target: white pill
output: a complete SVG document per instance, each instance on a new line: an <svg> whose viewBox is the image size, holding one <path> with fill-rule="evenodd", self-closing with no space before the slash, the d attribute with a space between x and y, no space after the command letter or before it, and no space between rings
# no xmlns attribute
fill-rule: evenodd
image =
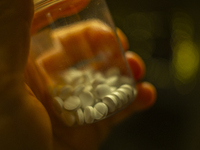
<svg viewBox="0 0 200 150"><path fill-rule="evenodd" d="M97 103L94 107L94 111L95 119L99 120L103 118L107 115L108 111L108 108L104 103L101 102Z"/></svg>
<svg viewBox="0 0 200 150"><path fill-rule="evenodd" d="M95 101L93 94L91 92L87 91L83 90L85 91L81 91L83 92L79 95L79 97L81 101L81 106L83 109L87 106L91 106L94 105L94 101Z"/></svg>
<svg viewBox="0 0 200 150"><path fill-rule="evenodd" d="M112 93L113 92L117 90L117 87L110 87Z"/></svg>
<svg viewBox="0 0 200 150"><path fill-rule="evenodd" d="M97 86L95 90L95 96L98 98L102 98L109 94L111 94L112 91L111 91L110 87L106 84L101 84Z"/></svg>
<svg viewBox="0 0 200 150"><path fill-rule="evenodd" d="M84 89L84 90L88 91L92 91L93 89L92 85L86 85Z"/></svg>
<svg viewBox="0 0 200 150"><path fill-rule="evenodd" d="M125 84L120 87L121 88L125 88L123 89L129 90L130 94L129 92L130 98L131 99L133 99L135 95L134 91L132 87L133 86L127 85L129 84Z"/></svg>
<svg viewBox="0 0 200 150"><path fill-rule="evenodd" d="M117 105L117 100L115 96L111 95L109 95L105 96L102 100L102 102L106 104L108 106L109 112L111 112L115 111L116 108L118 104Z"/></svg>
<svg viewBox="0 0 200 150"><path fill-rule="evenodd" d="M110 86L118 86L119 84L119 77L115 75L116 76L112 76L108 78L107 77L106 83Z"/></svg>
<svg viewBox="0 0 200 150"><path fill-rule="evenodd" d="M116 91L111 94L115 96L116 96L118 106L117 104L117 108L121 108L122 107L124 102L123 103L124 99L123 101L124 97L121 93L120 93Z"/></svg>
<svg viewBox="0 0 200 150"><path fill-rule="evenodd" d="M106 74L107 77L110 77L115 75L119 76L120 75L120 71L117 67L113 67L109 69L108 69L105 74Z"/></svg>
<svg viewBox="0 0 200 150"><path fill-rule="evenodd" d="M84 71L83 75L84 81L85 84L90 83L91 83L91 82L93 79L93 71L91 69L87 69L89 70Z"/></svg>
<svg viewBox="0 0 200 150"><path fill-rule="evenodd" d="M73 89L72 86L68 85L65 86L60 89L60 92L59 97L64 100L65 99L70 95Z"/></svg>
<svg viewBox="0 0 200 150"><path fill-rule="evenodd" d="M132 89L132 86L128 84L124 84L119 87L129 88L127 89Z"/></svg>
<svg viewBox="0 0 200 150"><path fill-rule="evenodd" d="M122 88L118 88L117 91L118 92L120 92L123 97L123 103L126 104L129 100L129 95L127 90Z"/></svg>
<svg viewBox="0 0 200 150"><path fill-rule="evenodd" d="M83 76L82 76L78 78L75 80L74 80L72 84L75 86L79 85L84 83L85 80Z"/></svg>
<svg viewBox="0 0 200 150"><path fill-rule="evenodd" d="M89 124L89 123L93 123L95 115L94 117L94 108L91 106L87 106L86 108L85 106L84 113L85 122Z"/></svg>
<svg viewBox="0 0 200 150"><path fill-rule="evenodd" d="M93 88L96 88L99 84L103 84L107 82L106 81L105 78L98 78L94 79L94 81L92 83Z"/></svg>
<svg viewBox="0 0 200 150"><path fill-rule="evenodd" d="M75 115L71 112L65 111L62 113L64 120L64 122L69 126L73 126L76 120Z"/></svg>
<svg viewBox="0 0 200 150"><path fill-rule="evenodd" d="M129 101L133 99L133 95L134 95L133 91L129 89L121 87L121 88L118 89L121 90L125 92L125 93L128 97L128 99Z"/></svg>
<svg viewBox="0 0 200 150"><path fill-rule="evenodd" d="M101 78L105 78L103 74L100 72L95 72L94 75L95 80L96 79Z"/></svg>
<svg viewBox="0 0 200 150"><path fill-rule="evenodd" d="M54 97L53 101L53 105L56 111L61 113L63 110L63 100L59 97Z"/></svg>
<svg viewBox="0 0 200 150"><path fill-rule="evenodd" d="M132 86L128 84L124 84L119 87L130 89L128 90L133 90Z"/></svg>
<svg viewBox="0 0 200 150"><path fill-rule="evenodd" d="M82 84L81 84L77 86L76 86L73 91L73 94L79 96L84 89L86 87Z"/></svg>
<svg viewBox="0 0 200 150"><path fill-rule="evenodd" d="M74 110L80 107L81 103L79 97L75 96L71 96L65 100L64 101L64 107L63 105L64 109L69 110L69 111Z"/></svg>
<svg viewBox="0 0 200 150"><path fill-rule="evenodd" d="M77 79L81 78L83 74L82 71L80 71L74 68L72 68L70 69L63 74L63 78L66 82L67 83L71 83L71 84L75 81L77 81Z"/></svg>
<svg viewBox="0 0 200 150"><path fill-rule="evenodd" d="M78 109L76 113L77 115L77 121L78 125L83 125L84 123L84 115L82 109Z"/></svg>

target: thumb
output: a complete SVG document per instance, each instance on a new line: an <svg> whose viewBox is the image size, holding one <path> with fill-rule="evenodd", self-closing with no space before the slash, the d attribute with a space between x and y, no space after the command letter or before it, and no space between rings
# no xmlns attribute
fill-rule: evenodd
<svg viewBox="0 0 200 150"><path fill-rule="evenodd" d="M0 0L0 94L1 99L6 101L1 101L1 106L3 107L5 106L2 102L8 101L8 99L13 99L13 97L19 97L23 90L22 85L23 87L23 74L26 64L28 53L29 52L30 36L29 31L30 33L31 22L33 14L33 0Z"/></svg>
<svg viewBox="0 0 200 150"><path fill-rule="evenodd" d="M25 67L29 49L30 37L29 31L30 31L31 22L33 14L33 1L31 0L1 0L0 3L0 62L0 79L2 79L2 77L6 75L10 77L13 77L20 74L22 75Z"/></svg>

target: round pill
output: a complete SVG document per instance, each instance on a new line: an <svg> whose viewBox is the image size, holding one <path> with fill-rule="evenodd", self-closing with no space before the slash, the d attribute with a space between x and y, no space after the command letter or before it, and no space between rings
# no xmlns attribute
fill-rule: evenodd
<svg viewBox="0 0 200 150"><path fill-rule="evenodd" d="M83 84L79 84L81 85L76 86L73 91L73 94L79 96L81 92L82 92L85 87Z"/></svg>
<svg viewBox="0 0 200 150"><path fill-rule="evenodd" d="M85 84L90 83L91 83L91 81L93 78L93 71L90 69L86 70L85 70L83 74L83 76Z"/></svg>
<svg viewBox="0 0 200 150"><path fill-rule="evenodd" d="M117 97L118 105L118 109L120 107L124 107L122 106L126 103L127 97L124 93L117 91L116 91L111 94Z"/></svg>
<svg viewBox="0 0 200 150"><path fill-rule="evenodd" d="M118 92L120 92L123 97L123 103L126 104L129 100L128 91L127 90L122 88L118 88L117 91Z"/></svg>
<svg viewBox="0 0 200 150"><path fill-rule="evenodd" d="M102 84L106 83L106 82L105 78L100 77L100 78L93 79L95 80L92 82L92 87L95 88L100 84Z"/></svg>
<svg viewBox="0 0 200 150"><path fill-rule="evenodd" d="M64 86L60 89L60 92L59 97L64 100L65 99L70 95L73 89L72 86L68 85Z"/></svg>
<svg viewBox="0 0 200 150"><path fill-rule="evenodd" d="M118 86L119 82L118 80L119 80L118 76L114 75L116 76L112 76L108 78L107 77L106 83L110 86Z"/></svg>
<svg viewBox="0 0 200 150"><path fill-rule="evenodd" d="M125 84L120 87L121 88L126 89L128 92L130 99L133 99L135 95L133 88L129 85Z"/></svg>
<svg viewBox="0 0 200 150"><path fill-rule="evenodd" d="M102 100L102 102L106 104L108 106L109 112L111 112L115 111L115 110L117 106L117 100L115 96L111 95L109 95L105 96Z"/></svg>
<svg viewBox="0 0 200 150"><path fill-rule="evenodd" d="M97 103L94 107L94 111L95 119L99 120L103 118L107 115L108 111L108 108L104 103L101 102Z"/></svg>
<svg viewBox="0 0 200 150"><path fill-rule="evenodd" d="M133 89L131 85L127 84L124 84L119 87L121 87L126 88L132 90Z"/></svg>
<svg viewBox="0 0 200 150"><path fill-rule="evenodd" d="M94 75L95 80L96 79L101 78L105 78L103 74L99 72L95 72Z"/></svg>
<svg viewBox="0 0 200 150"><path fill-rule="evenodd" d="M63 102L61 98L59 97L54 97L53 100L53 105L56 111L58 112L62 112L63 110Z"/></svg>
<svg viewBox="0 0 200 150"><path fill-rule="evenodd" d="M64 122L69 126L73 126L76 120L76 119L73 113L71 112L65 111L62 113L64 120Z"/></svg>
<svg viewBox="0 0 200 150"><path fill-rule="evenodd" d="M123 100L124 102L123 98L124 99L123 95L119 92L116 91L111 94L115 96L116 96L117 103L117 105L118 103L117 108L121 108L123 105Z"/></svg>
<svg viewBox="0 0 200 150"><path fill-rule="evenodd" d="M111 94L111 90L110 87L106 84L101 84L97 86L95 90L95 96L98 98L102 98L109 94Z"/></svg>
<svg viewBox="0 0 200 150"><path fill-rule="evenodd" d="M85 80L84 77L80 76L82 77L76 78L78 79L74 80L72 84L74 85L72 86L76 86L84 83Z"/></svg>
<svg viewBox="0 0 200 150"><path fill-rule="evenodd" d="M76 113L77 115L77 121L78 125L83 125L84 123L84 115L82 109L78 109Z"/></svg>
<svg viewBox="0 0 200 150"><path fill-rule="evenodd" d="M92 106L93 105L95 100L93 94L91 92L87 91L83 90L85 91L81 91L83 92L79 95L79 97L81 101L81 106L83 109L87 106Z"/></svg>
<svg viewBox="0 0 200 150"><path fill-rule="evenodd" d="M110 87L111 92L113 92L117 90L117 87Z"/></svg>
<svg viewBox="0 0 200 150"><path fill-rule="evenodd" d="M93 89L94 88L90 85L86 85L84 89L84 90L88 91L92 91Z"/></svg>
<svg viewBox="0 0 200 150"><path fill-rule="evenodd" d="M79 97L75 96L71 96L65 100L64 103L64 107L63 105L64 109L71 111L69 110L74 110L80 107L81 103Z"/></svg>
<svg viewBox="0 0 200 150"><path fill-rule="evenodd" d="M89 123L93 123L94 119L94 108L91 106L87 106L86 108L85 106L84 113L85 122L89 124Z"/></svg>
<svg viewBox="0 0 200 150"><path fill-rule="evenodd" d="M63 78L67 84L68 83L71 84L76 81L82 77L82 71L80 71L75 68L71 68L63 74Z"/></svg>
<svg viewBox="0 0 200 150"><path fill-rule="evenodd" d="M131 99L132 101L133 95L133 91L129 89L121 87L117 90L121 90L125 92L125 93L128 97L129 102Z"/></svg>

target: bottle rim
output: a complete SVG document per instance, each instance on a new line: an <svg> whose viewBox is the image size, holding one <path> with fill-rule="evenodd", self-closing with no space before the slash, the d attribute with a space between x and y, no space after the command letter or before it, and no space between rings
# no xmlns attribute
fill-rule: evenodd
<svg viewBox="0 0 200 150"><path fill-rule="evenodd" d="M55 4L56 3L63 1L64 0L34 0L34 10L37 11L44 8L48 7Z"/></svg>

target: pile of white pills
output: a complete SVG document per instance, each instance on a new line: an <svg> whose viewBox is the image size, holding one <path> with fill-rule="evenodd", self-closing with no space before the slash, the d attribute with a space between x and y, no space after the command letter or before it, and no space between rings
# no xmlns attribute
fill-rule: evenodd
<svg viewBox="0 0 200 150"><path fill-rule="evenodd" d="M80 70L73 68L62 74L61 79L64 84L62 87L61 85L54 87L52 93L54 98L53 103L55 110L64 116L65 121L68 126L72 126L77 123L78 125L82 125L85 123L89 124L94 122L105 118L111 114L121 109L133 100L136 94L136 90L132 87L133 83L133 79L132 78L121 75L119 69L115 68L111 68L104 73L98 72L90 69Z"/></svg>

